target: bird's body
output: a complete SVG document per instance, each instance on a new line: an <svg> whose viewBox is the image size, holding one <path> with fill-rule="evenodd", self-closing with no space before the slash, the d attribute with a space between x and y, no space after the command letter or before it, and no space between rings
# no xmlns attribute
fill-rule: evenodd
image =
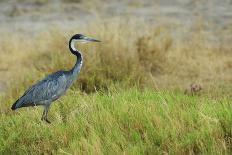
<svg viewBox="0 0 232 155"><path fill-rule="evenodd" d="M30 87L12 106L12 110L14 110L18 108L32 106L43 105L45 108L42 116L42 120L49 122L47 118L47 115L49 107L52 102L56 100L63 95L70 86L77 76L81 68L83 59L81 54L74 46L74 42L79 41L93 41L98 42L98 40L92 39L80 34L76 34L71 38L69 42L69 46L70 50L76 57L77 58L76 63L72 69L68 71L58 71L54 73L49 75L43 79L39 81Z"/></svg>

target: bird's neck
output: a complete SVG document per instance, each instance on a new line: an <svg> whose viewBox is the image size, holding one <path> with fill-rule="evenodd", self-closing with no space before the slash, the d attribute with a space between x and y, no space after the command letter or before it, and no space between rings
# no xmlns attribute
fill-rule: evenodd
<svg viewBox="0 0 232 155"><path fill-rule="evenodd" d="M77 74L77 72L78 74L82 66L82 61L83 61L81 53L80 56L76 56L76 62L72 69L71 70L72 73L75 77Z"/></svg>
<svg viewBox="0 0 232 155"><path fill-rule="evenodd" d="M75 77L80 70L82 65L83 58L81 52L76 49L74 45L75 43L75 41L71 39L69 42L69 48L72 54L74 54L76 57L76 62L72 69L70 71L74 77Z"/></svg>

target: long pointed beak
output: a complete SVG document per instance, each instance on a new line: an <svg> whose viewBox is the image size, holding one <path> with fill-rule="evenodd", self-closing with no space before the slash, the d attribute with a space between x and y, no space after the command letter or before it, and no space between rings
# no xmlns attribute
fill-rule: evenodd
<svg viewBox="0 0 232 155"><path fill-rule="evenodd" d="M101 42L101 41L93 38L87 37L85 37L84 40L91 42Z"/></svg>

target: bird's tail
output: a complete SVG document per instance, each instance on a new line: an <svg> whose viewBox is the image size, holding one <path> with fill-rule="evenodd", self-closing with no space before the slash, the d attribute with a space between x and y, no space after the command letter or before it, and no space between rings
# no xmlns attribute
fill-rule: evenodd
<svg viewBox="0 0 232 155"><path fill-rule="evenodd" d="M17 105L19 101L19 99L12 105L11 109L14 110L18 108Z"/></svg>

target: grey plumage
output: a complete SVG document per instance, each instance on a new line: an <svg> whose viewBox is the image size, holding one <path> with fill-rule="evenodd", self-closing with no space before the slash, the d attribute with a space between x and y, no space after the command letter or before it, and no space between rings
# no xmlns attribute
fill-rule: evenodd
<svg viewBox="0 0 232 155"><path fill-rule="evenodd" d="M76 63L72 69L68 71L59 71L49 75L35 84L30 87L12 106L11 109L14 110L18 108L32 106L43 105L44 107L44 111L42 116L42 120L44 120L49 123L51 122L47 119L47 114L51 103L56 100L65 93L65 92L70 86L76 77L80 70L82 65L82 61L83 59L81 53L74 47L74 43L79 41L81 42L86 41L86 42L90 41L99 42L98 40L91 38L88 37L81 34L76 34L70 39L69 44L69 48L72 54L73 54L77 57Z"/></svg>

